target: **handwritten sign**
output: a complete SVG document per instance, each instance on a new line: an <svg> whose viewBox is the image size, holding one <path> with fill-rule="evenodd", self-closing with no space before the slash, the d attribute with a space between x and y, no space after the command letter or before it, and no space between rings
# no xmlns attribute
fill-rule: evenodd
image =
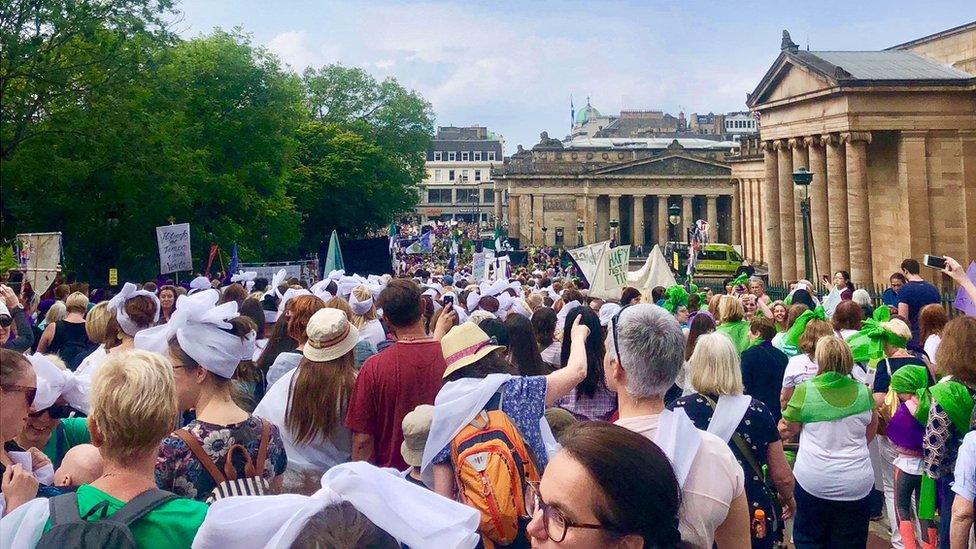
<svg viewBox="0 0 976 549"><path fill-rule="evenodd" d="M616 286L624 286L627 282L627 278L629 259L629 246L622 246L610 250L608 254L608 277Z"/></svg>
<svg viewBox="0 0 976 549"><path fill-rule="evenodd" d="M179 224L156 227L160 262L160 275L179 271L192 271L192 260L190 244L190 227L188 223Z"/></svg>
<svg viewBox="0 0 976 549"><path fill-rule="evenodd" d="M619 299L622 287L628 283L628 270L630 251L630 245L625 245L605 250L598 260L596 272L594 276L594 282L591 286L589 294L592 297L598 297L604 299Z"/></svg>

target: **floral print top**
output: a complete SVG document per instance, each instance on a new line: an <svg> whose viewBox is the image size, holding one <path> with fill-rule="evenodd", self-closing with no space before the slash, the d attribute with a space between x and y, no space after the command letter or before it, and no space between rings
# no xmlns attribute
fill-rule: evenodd
<svg viewBox="0 0 976 549"><path fill-rule="evenodd" d="M216 482L196 458L183 440L173 434L162 441L155 469L155 476L158 487L184 497L201 501L205 501L216 487ZM257 458L262 427L261 420L252 416L243 422L224 426L193 420L185 427L200 443L205 452L211 457L219 470L223 471L227 451L233 444L242 444L247 450L253 460ZM283 473L287 464L286 452L277 426L271 425L271 434L268 447L267 458L262 476L269 483L274 477ZM245 478L244 461L239 453L234 456L238 478Z"/></svg>

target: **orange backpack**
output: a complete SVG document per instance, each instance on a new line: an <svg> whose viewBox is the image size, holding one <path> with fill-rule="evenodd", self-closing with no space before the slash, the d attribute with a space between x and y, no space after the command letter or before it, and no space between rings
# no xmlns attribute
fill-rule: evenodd
<svg viewBox="0 0 976 549"><path fill-rule="evenodd" d="M519 534L520 527L519 519L526 516L525 495L526 481L540 481L540 475L534 458L517 427L500 408L500 395L496 394L485 409L452 440L451 453L457 485L463 502L479 510L482 516L479 531L487 548L511 544Z"/></svg>

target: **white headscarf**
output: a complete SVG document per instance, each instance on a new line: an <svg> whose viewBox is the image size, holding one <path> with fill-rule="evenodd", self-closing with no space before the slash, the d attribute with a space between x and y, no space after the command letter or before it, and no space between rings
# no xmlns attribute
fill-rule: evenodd
<svg viewBox="0 0 976 549"><path fill-rule="evenodd" d="M480 538L477 532L481 515L473 508L456 502L404 480L394 470L384 470L361 461L337 465L326 472L321 481L322 488L312 495L242 496L222 499L212 505L193 542L193 549L222 549L229 546L242 546L286 549L291 546L310 518L332 504L347 501L379 528L404 544L419 548L465 549L475 547Z"/></svg>
<svg viewBox="0 0 976 549"><path fill-rule="evenodd" d="M161 309L159 299L154 293L144 290L137 290L135 284L127 282L123 287L120 292L113 297L109 302L107 308L116 314L116 318L123 331L130 336L135 336L139 331L148 327L140 328L138 324L131 320L125 310L125 305L129 300L139 296L147 296L155 303L155 315L152 323L155 324L159 319Z"/></svg>
<svg viewBox="0 0 976 549"><path fill-rule="evenodd" d="M285 269L281 269L274 274L264 295L275 295L278 299L282 299L282 295L277 288L284 282L288 272Z"/></svg>
<svg viewBox="0 0 976 549"><path fill-rule="evenodd" d="M199 276L190 281L190 289L187 295L191 295L203 290L207 290L212 288L212 285L208 277L204 276Z"/></svg>
<svg viewBox="0 0 976 549"><path fill-rule="evenodd" d="M576 308L581 306L580 302L576 300L570 302L563 305L563 306L557 314L557 331L562 330L565 323L566 319L571 311Z"/></svg>
<svg viewBox="0 0 976 549"><path fill-rule="evenodd" d="M80 376L69 370L62 370L45 356L39 353L28 356L37 377L37 392L34 402L34 410L41 411L53 406L58 399L63 397L67 404L73 408L87 415L90 411L90 380L84 376Z"/></svg>
<svg viewBox="0 0 976 549"><path fill-rule="evenodd" d="M256 271L248 271L244 272L240 272L231 276L231 282L235 283L239 282L243 284L248 293L250 293L254 285L257 275Z"/></svg>
<svg viewBox="0 0 976 549"><path fill-rule="evenodd" d="M349 304L354 314L362 316L368 313L373 306L374 302L372 297L361 301L355 296L355 290L350 295Z"/></svg>
<svg viewBox="0 0 976 549"><path fill-rule="evenodd" d="M167 355L169 342L175 334L180 348L202 367L220 377L227 379L232 378L248 346L244 339L227 331L233 326L227 321L238 316L237 303L233 301L215 307L218 297L216 292L204 292L191 296L180 296L177 301L176 308L169 322L142 332L134 339L137 348Z"/></svg>

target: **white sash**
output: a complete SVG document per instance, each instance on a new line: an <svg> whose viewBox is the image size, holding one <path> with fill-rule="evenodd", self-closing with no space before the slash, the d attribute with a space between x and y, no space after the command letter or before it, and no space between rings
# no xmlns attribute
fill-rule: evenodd
<svg viewBox="0 0 976 549"><path fill-rule="evenodd" d="M736 428L742 420L753 398L747 395L723 395L719 397L712 415L707 431L708 432L717 436L727 443L728 443L734 433Z"/></svg>
<svg viewBox="0 0 976 549"><path fill-rule="evenodd" d="M658 445L670 460L679 485L683 487L693 462L701 445L701 435L687 415L684 409L679 408L674 411L664 410L660 414L658 426L653 442Z"/></svg>

